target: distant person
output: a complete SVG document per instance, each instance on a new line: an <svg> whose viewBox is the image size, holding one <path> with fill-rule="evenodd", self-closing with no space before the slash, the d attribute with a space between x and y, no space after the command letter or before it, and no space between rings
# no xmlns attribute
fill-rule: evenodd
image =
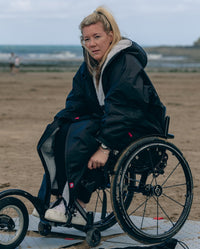
<svg viewBox="0 0 200 249"><path fill-rule="evenodd" d="M58 113L55 117L53 123L49 125L40 140L38 146L38 151L44 167L49 173L45 175L42 186L39 192L39 197L48 206L51 194L57 195L59 198L45 213L45 218L52 221L63 222L67 222L67 207L76 199L84 209L90 198L92 192L97 188L100 174L100 168L104 167L109 158L116 149L120 153L133 141L141 137L154 134L164 134L165 107L161 102L152 83L148 77L144 69L147 63L147 57L145 51L137 44L129 39L121 37L120 31L116 22L112 15L105 8L99 7L91 14L82 20L80 25L81 35L81 43L83 47L84 57L84 61L74 77L72 89L67 97L65 108ZM90 176L94 176L95 185L94 188L86 189L82 180ZM77 224L84 225L85 221L82 216L77 214L72 219L72 224Z"/></svg>
<svg viewBox="0 0 200 249"><path fill-rule="evenodd" d="M14 65L14 70L17 74L19 72L20 66L20 59L17 55L15 58Z"/></svg>
<svg viewBox="0 0 200 249"><path fill-rule="evenodd" d="M10 70L11 74L13 74L15 69L15 54L12 52L10 56L9 61Z"/></svg>

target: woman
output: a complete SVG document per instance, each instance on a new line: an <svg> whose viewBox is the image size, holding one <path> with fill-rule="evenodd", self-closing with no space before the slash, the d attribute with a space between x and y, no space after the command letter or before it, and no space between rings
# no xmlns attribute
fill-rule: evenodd
<svg viewBox="0 0 200 249"><path fill-rule="evenodd" d="M49 220L63 222L67 222L66 211L66 207L76 198L84 208L89 200L91 194L98 185L97 177L95 183L97 184L90 191L81 184L81 180L87 175L95 176L94 172L98 172L99 168L104 166L114 151L121 151L133 140L146 135L153 134L163 134L164 128L165 108L161 102L152 84L144 70L147 63L147 58L145 52L140 46L128 39L122 38L118 27L113 17L106 9L99 7L92 14L88 16L81 22L80 27L82 35L81 40L84 51L84 61L80 67L73 80L73 87L66 101L66 107L56 115L53 123L48 126L38 145L38 151L45 169L45 177L40 191L39 196L48 206L50 196L48 191L61 197L53 206L46 211L45 218ZM84 224L84 220L77 216L72 218L72 224Z"/></svg>

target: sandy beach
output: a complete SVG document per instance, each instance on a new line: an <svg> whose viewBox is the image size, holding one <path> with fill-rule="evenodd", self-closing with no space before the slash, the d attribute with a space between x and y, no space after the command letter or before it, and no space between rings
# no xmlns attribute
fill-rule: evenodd
<svg viewBox="0 0 200 249"><path fill-rule="evenodd" d="M17 188L25 190L36 196L40 185L43 174L43 169L36 150L37 143L47 124L51 122L55 114L64 107L66 96L70 90L74 72L35 72L19 73L15 75L11 75L7 72L0 72L0 173L0 191L10 188ZM167 113L171 118L170 133L174 134L175 138L172 142L181 150L188 161L192 171L194 182L194 199L192 208L189 219L194 220L200 220L199 205L200 207L200 185L199 181L200 175L199 162L200 154L199 150L200 146L199 138L200 126L200 114L199 110L200 100L200 73L148 73L153 82L162 101L167 106ZM33 207L29 205L29 212Z"/></svg>

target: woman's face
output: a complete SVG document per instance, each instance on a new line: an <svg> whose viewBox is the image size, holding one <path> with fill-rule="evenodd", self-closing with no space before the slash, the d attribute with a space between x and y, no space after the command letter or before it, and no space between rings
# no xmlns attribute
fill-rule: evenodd
<svg viewBox="0 0 200 249"><path fill-rule="evenodd" d="M83 39L85 46L88 50L90 54L93 58L99 62L100 62L103 57L108 49L113 39L113 34L111 30L109 33L108 33L104 31L103 23L99 22L98 23L89 25L89 26L84 27L82 31Z"/></svg>

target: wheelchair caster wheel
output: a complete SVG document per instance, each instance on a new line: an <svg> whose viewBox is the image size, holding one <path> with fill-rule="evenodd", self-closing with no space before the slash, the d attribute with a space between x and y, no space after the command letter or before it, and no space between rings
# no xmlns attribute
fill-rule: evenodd
<svg viewBox="0 0 200 249"><path fill-rule="evenodd" d="M21 243L26 235L28 227L29 222L29 218L27 209L25 205L24 205L22 201L14 197L6 197L0 200L0 247L1 249L5 249L18 248L18 247Z"/></svg>
<svg viewBox="0 0 200 249"><path fill-rule="evenodd" d="M51 231L51 226L49 224L45 224L40 221L38 225L38 228L39 234L43 236L47 236Z"/></svg>
<svg viewBox="0 0 200 249"><path fill-rule="evenodd" d="M97 246L100 242L101 240L101 235L100 231L96 228L94 228L88 231L86 236L86 240L88 244L89 245L93 247Z"/></svg>

